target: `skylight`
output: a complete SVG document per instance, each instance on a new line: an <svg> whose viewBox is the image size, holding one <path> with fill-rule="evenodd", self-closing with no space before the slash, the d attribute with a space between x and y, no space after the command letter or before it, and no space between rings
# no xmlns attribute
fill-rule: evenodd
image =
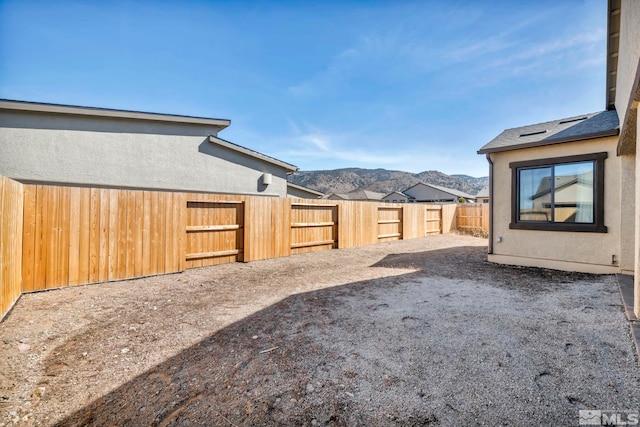
<svg viewBox="0 0 640 427"><path fill-rule="evenodd" d="M524 137L536 135L541 134L543 134L547 132L547 130L541 130L543 131L539 131L528 133L520 134L519 137Z"/></svg>
<svg viewBox="0 0 640 427"><path fill-rule="evenodd" d="M559 122L559 124L563 124L575 122L580 121L587 119L586 115L585 117L583 117L571 119L564 120Z"/></svg>

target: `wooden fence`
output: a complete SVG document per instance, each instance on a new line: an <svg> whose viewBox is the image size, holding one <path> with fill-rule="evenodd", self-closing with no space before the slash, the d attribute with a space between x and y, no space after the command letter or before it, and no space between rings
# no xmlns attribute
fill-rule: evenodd
<svg viewBox="0 0 640 427"><path fill-rule="evenodd" d="M466 204L458 205L456 215L457 229L467 232L488 233L489 231L489 203L484 203L482 204Z"/></svg>
<svg viewBox="0 0 640 427"><path fill-rule="evenodd" d="M347 201L311 200L246 196L21 184L0 176L0 318L5 315L21 293L77 285L183 271L188 268L240 261L246 262L330 249L356 247L390 240L409 239L456 231L456 220L467 227L472 215L467 213L456 215L456 205L392 204Z"/></svg>
<svg viewBox="0 0 640 427"><path fill-rule="evenodd" d="M0 176L0 294L0 319L9 311L22 292L21 285L22 246L21 241L23 221L23 185L4 177Z"/></svg>

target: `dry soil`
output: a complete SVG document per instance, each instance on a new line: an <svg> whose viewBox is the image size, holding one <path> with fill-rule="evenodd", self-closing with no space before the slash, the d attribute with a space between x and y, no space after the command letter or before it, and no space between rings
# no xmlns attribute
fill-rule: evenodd
<svg viewBox="0 0 640 427"><path fill-rule="evenodd" d="M640 406L640 373L613 277L494 265L486 263L486 240L467 236L451 235L385 243L356 249L326 251L246 264L232 264L188 270L184 273L64 289L24 295L0 326L0 426L27 425L138 425L175 426L202 425L496 425L577 424L579 409L639 410Z"/></svg>

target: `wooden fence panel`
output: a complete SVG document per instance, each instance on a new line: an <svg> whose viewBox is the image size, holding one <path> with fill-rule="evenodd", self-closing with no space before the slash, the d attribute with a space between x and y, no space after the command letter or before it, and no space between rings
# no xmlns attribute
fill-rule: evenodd
<svg viewBox="0 0 640 427"><path fill-rule="evenodd" d="M34 279L35 275L35 249L37 208L36 198L37 192L35 186L29 185L23 185L23 225L22 248L22 292L29 292L33 290ZM6 178L2 177L0 182L4 182Z"/></svg>
<svg viewBox="0 0 640 427"><path fill-rule="evenodd" d="M244 201L204 195L190 194L186 202L187 210L185 267L189 268L241 261L243 257L244 235ZM171 254L176 252L171 248Z"/></svg>
<svg viewBox="0 0 640 427"><path fill-rule="evenodd" d="M338 248L357 247L377 243L378 241L378 204L369 202L345 201L338 201L338 211Z"/></svg>
<svg viewBox="0 0 640 427"><path fill-rule="evenodd" d="M338 208L337 204L324 204L300 202L292 202L291 207L291 253L294 254L332 249L337 248L338 238Z"/></svg>
<svg viewBox="0 0 640 427"><path fill-rule="evenodd" d="M424 237L426 233L426 220L424 207L422 205L414 203L402 205L403 213L403 231L402 229L403 239L410 239Z"/></svg>
<svg viewBox="0 0 640 427"><path fill-rule="evenodd" d="M489 228L488 224L489 220L489 204L463 204L458 206L456 219L457 223L457 228L462 231L475 232L481 231L484 232L488 232Z"/></svg>
<svg viewBox="0 0 640 427"><path fill-rule="evenodd" d="M456 216L457 208L457 204L442 204L442 216L441 214L442 223L441 224L442 234L448 234L457 230Z"/></svg>
<svg viewBox="0 0 640 427"><path fill-rule="evenodd" d="M428 205L424 208L425 216L425 235L436 234L442 234L442 222L443 210L441 205Z"/></svg>
<svg viewBox="0 0 640 427"><path fill-rule="evenodd" d="M22 274L25 279L24 292L75 285L180 271L180 262L167 255L167 250L181 253L180 247L184 230L181 226L181 213L174 214L176 200L183 200L182 195L160 192L33 185L25 185L24 200L27 206L24 216L22 239L26 243L22 250Z"/></svg>
<svg viewBox="0 0 640 427"><path fill-rule="evenodd" d="M245 198L245 215L244 262L287 256L291 255L291 199L285 198L273 198L253 196Z"/></svg>
<svg viewBox="0 0 640 427"><path fill-rule="evenodd" d="M378 239L391 240L398 240L403 238L403 207L397 206L381 205L377 207L378 213Z"/></svg>
<svg viewBox="0 0 640 427"><path fill-rule="evenodd" d="M481 204L482 208L482 213L481 211L482 219L482 230L487 233L489 233L490 213L490 207L489 203L483 203Z"/></svg>
<svg viewBox="0 0 640 427"><path fill-rule="evenodd" d="M0 319L4 317L19 297L22 291L22 256L23 250L22 243L24 206L23 185L5 177L0 177Z"/></svg>

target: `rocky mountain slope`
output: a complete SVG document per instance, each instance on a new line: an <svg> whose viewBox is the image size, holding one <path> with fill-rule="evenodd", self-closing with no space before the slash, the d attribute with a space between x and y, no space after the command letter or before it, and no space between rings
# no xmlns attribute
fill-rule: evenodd
<svg viewBox="0 0 640 427"><path fill-rule="evenodd" d="M289 181L324 193L346 193L358 189L368 190L387 194L393 191L401 191L419 182L424 182L462 191L474 196L482 187L488 184L488 177L477 178L466 175L448 175L438 171L426 171L415 174L408 172L380 169L343 168L345 169L308 171L299 171L289 176Z"/></svg>

